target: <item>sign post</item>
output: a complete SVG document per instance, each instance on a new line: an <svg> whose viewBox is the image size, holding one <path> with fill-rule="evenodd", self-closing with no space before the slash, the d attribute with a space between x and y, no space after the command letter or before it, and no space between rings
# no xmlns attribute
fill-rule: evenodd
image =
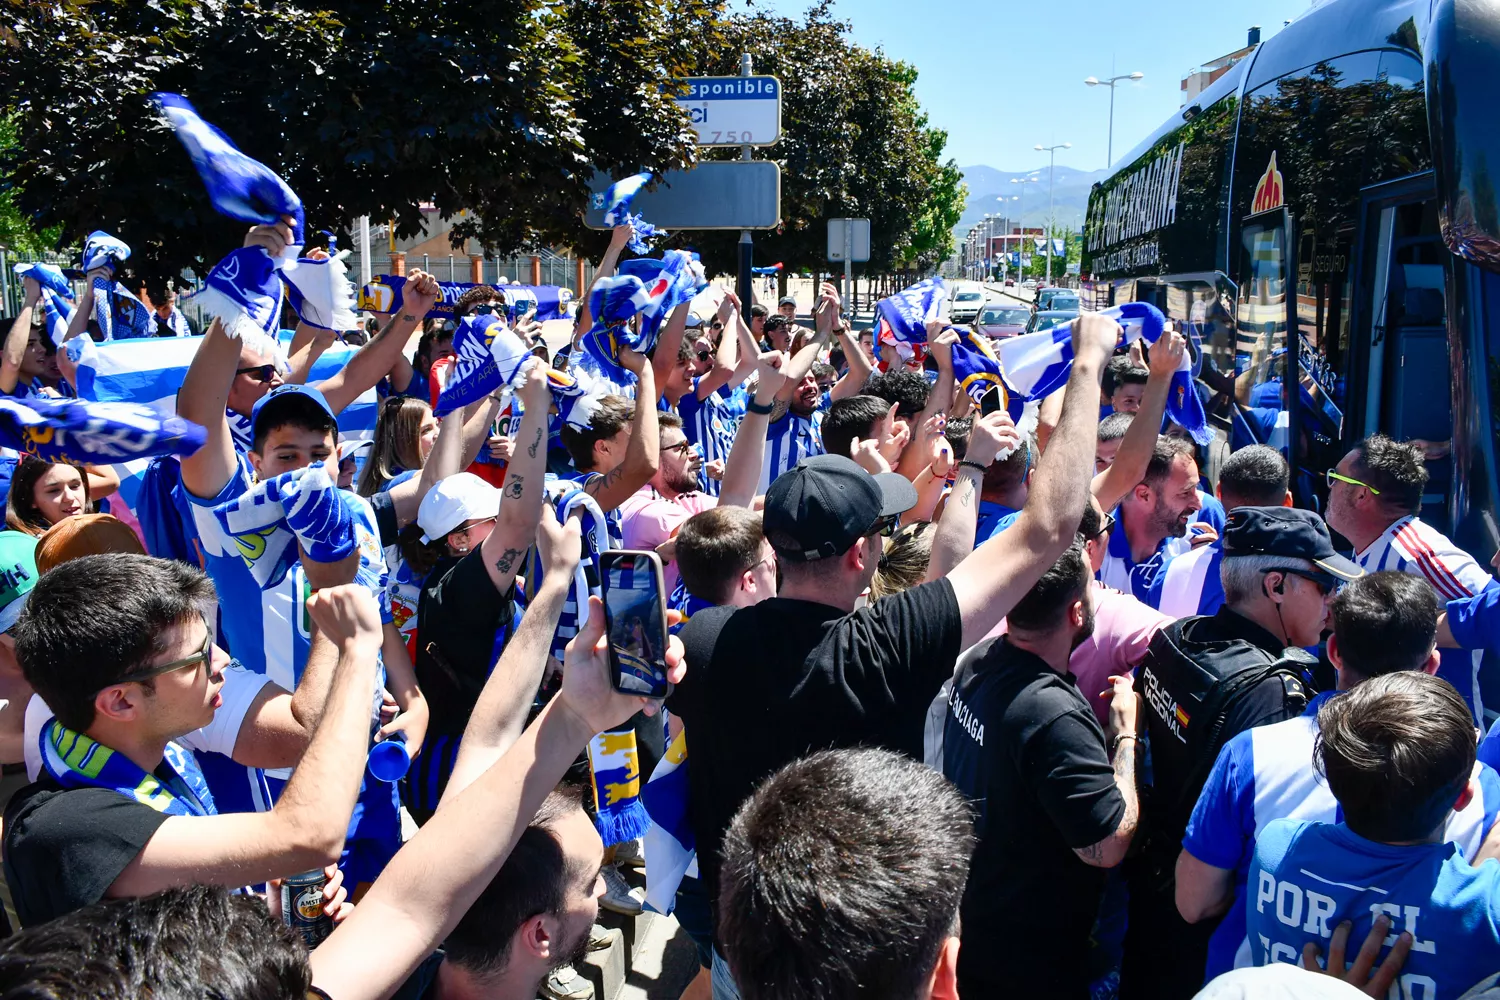
<svg viewBox="0 0 1500 1000"><path fill-rule="evenodd" d="M743 228L737 248L738 252L736 288L742 311L749 309L754 300L752 286L753 252L753 237L750 228ZM741 79L746 80L752 79L752 56L748 53L741 53ZM775 134L779 137L780 91L779 84L775 89ZM753 160L753 144L748 139L741 147L741 161ZM705 129L699 126L700 143L704 139ZM704 124L708 124L707 107L704 111Z"/></svg>
<svg viewBox="0 0 1500 1000"><path fill-rule="evenodd" d="M852 262L868 262L870 255L870 220L866 218L836 218L827 221L827 259L832 262L842 261L844 265L843 293L849 309L853 311L852 294Z"/></svg>

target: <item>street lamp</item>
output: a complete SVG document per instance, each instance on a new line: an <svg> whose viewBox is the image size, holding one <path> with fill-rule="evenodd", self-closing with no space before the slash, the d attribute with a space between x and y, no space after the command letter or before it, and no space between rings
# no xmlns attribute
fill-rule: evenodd
<svg viewBox="0 0 1500 1000"><path fill-rule="evenodd" d="M1022 257L1023 263L1018 269L1024 278L1024 256L1025 240L1024 211L1024 193L1026 189L1024 185L1029 182L1039 182L1039 178L1031 175L1019 178L1011 178L1009 183L1022 185L1019 197L1020 204L1019 208L1020 220L1019 226L1021 238Z"/></svg>
<svg viewBox="0 0 1500 1000"><path fill-rule="evenodd" d="M1035 151L1049 151L1049 208L1048 219L1044 227L1044 236L1046 240L1047 262L1046 281L1050 286L1051 280L1052 238L1049 231L1055 224L1053 217L1054 211L1053 188L1053 170L1055 163L1055 150L1059 148L1070 149L1072 143L1065 143L1049 146L1038 144L1034 146Z"/></svg>
<svg viewBox="0 0 1500 1000"><path fill-rule="evenodd" d="M1144 74L1138 71L1127 74L1113 77L1106 80L1100 80L1091 76L1085 79L1085 84L1091 87L1102 85L1108 86L1110 90L1109 134L1107 152L1107 167L1112 166L1112 136L1114 93L1117 83L1124 80L1137 81L1143 78Z"/></svg>

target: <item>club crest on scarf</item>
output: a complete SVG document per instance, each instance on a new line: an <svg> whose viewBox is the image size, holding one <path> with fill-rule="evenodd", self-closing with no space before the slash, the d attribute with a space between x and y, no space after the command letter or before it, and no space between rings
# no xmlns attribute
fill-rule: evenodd
<svg viewBox="0 0 1500 1000"><path fill-rule="evenodd" d="M453 342L455 357L447 383L433 412L440 417L477 401L503 387L518 388L532 369L545 363L531 353L527 344L496 315L474 314L461 320ZM566 422L581 429L586 428L598 405L599 392L583 371L566 373L545 367L549 390L560 414Z"/></svg>
<svg viewBox="0 0 1500 1000"><path fill-rule="evenodd" d="M109 464L165 454L190 455L196 452L207 438L203 427L175 416L164 416L147 406L34 396L23 398L0 397L0 446L49 461Z"/></svg>
<svg viewBox="0 0 1500 1000"><path fill-rule="evenodd" d="M92 277L93 305L93 321L101 339L107 341L145 337L150 334L151 311L122 284L114 279L114 274L131 253L130 246L110 234L96 230L87 236L77 266L58 273L75 278L86 278L89 272L104 269L108 275ZM72 299L71 288L67 288L66 297ZM37 273L29 275L41 279Z"/></svg>

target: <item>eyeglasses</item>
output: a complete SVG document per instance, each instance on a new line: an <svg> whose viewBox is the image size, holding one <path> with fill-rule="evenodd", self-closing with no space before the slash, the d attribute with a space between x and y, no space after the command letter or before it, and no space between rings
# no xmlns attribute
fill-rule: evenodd
<svg viewBox="0 0 1500 1000"><path fill-rule="evenodd" d="M894 534L899 525L900 515L887 515L878 518L872 527L866 532L866 536L877 534L889 538Z"/></svg>
<svg viewBox="0 0 1500 1000"><path fill-rule="evenodd" d="M716 319L710 323L710 328L720 330L724 329L724 323Z"/></svg>
<svg viewBox="0 0 1500 1000"><path fill-rule="evenodd" d="M236 375L241 374L251 375L253 382L268 383L279 374L276 364L262 364L264 365L249 366L236 369Z"/></svg>
<svg viewBox="0 0 1500 1000"><path fill-rule="evenodd" d="M198 652L190 656L153 667L122 677L118 683L141 682L158 676L201 663L207 666L211 660L213 645L213 634L204 621L206 636L202 647Z"/></svg>
<svg viewBox="0 0 1500 1000"><path fill-rule="evenodd" d="M660 451L670 453L675 453L682 457L686 457L690 454L693 444L690 440L685 439L675 445L662 447Z"/></svg>
<svg viewBox="0 0 1500 1000"><path fill-rule="evenodd" d="M1381 491L1366 483L1339 473L1335 470L1331 469L1326 472L1326 478L1327 484L1331 489L1337 481L1352 485L1363 487L1367 489L1374 495L1379 496Z"/></svg>
<svg viewBox="0 0 1500 1000"><path fill-rule="evenodd" d="M506 313L506 307L504 303L497 304L493 303L483 303L473 307L473 313L480 315L486 315L497 314L503 318Z"/></svg>
<svg viewBox="0 0 1500 1000"><path fill-rule="evenodd" d="M1117 523L1116 517L1109 513L1105 513L1100 529L1091 537L1096 538L1101 538L1108 534L1113 530Z"/></svg>
<svg viewBox="0 0 1500 1000"><path fill-rule="evenodd" d="M706 363L710 361L713 355L710 351L704 350L696 351L697 360L701 363Z"/></svg>
<svg viewBox="0 0 1500 1000"><path fill-rule="evenodd" d="M1341 581L1330 574L1314 572L1297 568L1285 567L1272 567L1263 571L1263 573L1279 572L1288 575L1300 577L1314 583L1324 595L1334 592L1340 586Z"/></svg>

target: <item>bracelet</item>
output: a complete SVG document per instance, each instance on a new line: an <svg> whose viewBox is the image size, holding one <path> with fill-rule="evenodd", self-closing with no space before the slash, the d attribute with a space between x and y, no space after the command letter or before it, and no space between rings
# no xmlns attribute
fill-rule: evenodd
<svg viewBox="0 0 1500 1000"><path fill-rule="evenodd" d="M1139 735L1131 733L1119 733L1111 741L1110 752L1112 757L1118 751L1121 741L1128 740L1139 742Z"/></svg>
<svg viewBox="0 0 1500 1000"><path fill-rule="evenodd" d="M767 415L773 412L774 408L774 402L762 405L755 402L752 398L747 404L747 412L754 414Z"/></svg>
<svg viewBox="0 0 1500 1000"><path fill-rule="evenodd" d="M975 469L982 475L987 471L987 466L965 459L959 461L957 464L958 467L967 467Z"/></svg>

